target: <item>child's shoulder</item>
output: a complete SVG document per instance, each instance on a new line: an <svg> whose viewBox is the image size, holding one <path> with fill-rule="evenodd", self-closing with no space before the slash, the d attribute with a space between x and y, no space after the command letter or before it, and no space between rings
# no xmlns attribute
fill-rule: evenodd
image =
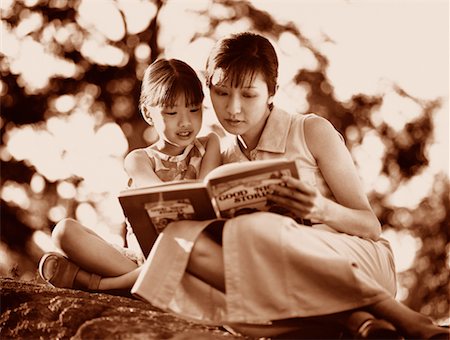
<svg viewBox="0 0 450 340"><path fill-rule="evenodd" d="M125 160L128 159L135 159L140 157L147 156L146 148L138 148L131 151L125 156Z"/></svg>
<svg viewBox="0 0 450 340"><path fill-rule="evenodd" d="M211 132L207 135L196 139L200 142L204 149L204 152L209 153L219 153L220 155L220 141L219 137L216 133L212 132Z"/></svg>
<svg viewBox="0 0 450 340"><path fill-rule="evenodd" d="M211 140L212 144L213 143L219 142L219 137L215 132L211 132L207 135L196 138L205 148Z"/></svg>
<svg viewBox="0 0 450 340"><path fill-rule="evenodd" d="M125 169L131 169L136 167L136 165L144 163L149 161L151 157L150 156L147 149L150 147L146 147L148 148L141 148L135 149L131 151L125 156L124 161L124 165Z"/></svg>

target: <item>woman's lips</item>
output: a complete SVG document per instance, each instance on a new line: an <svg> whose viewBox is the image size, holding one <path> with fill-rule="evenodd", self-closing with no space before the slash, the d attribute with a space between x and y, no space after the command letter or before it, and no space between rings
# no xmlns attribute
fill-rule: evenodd
<svg viewBox="0 0 450 340"><path fill-rule="evenodd" d="M226 120L227 124L228 124L232 126L238 126L244 122L240 120L234 120L228 119Z"/></svg>

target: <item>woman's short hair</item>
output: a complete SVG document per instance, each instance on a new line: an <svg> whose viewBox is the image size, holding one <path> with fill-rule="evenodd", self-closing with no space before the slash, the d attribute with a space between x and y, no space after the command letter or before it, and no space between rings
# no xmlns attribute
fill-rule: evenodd
<svg viewBox="0 0 450 340"><path fill-rule="evenodd" d="M276 91L278 74L278 59L274 48L268 39L258 34L247 32L230 35L218 41L212 50L208 58L206 66L206 84L210 88L213 75L219 68L222 72L221 83L230 79L232 86L242 86L245 81L252 81L255 75L259 73L263 76L267 84L270 95L274 95Z"/></svg>
<svg viewBox="0 0 450 340"><path fill-rule="evenodd" d="M179 96L184 95L186 107L198 105L203 102L204 96L202 85L195 71L187 64L181 60L173 59L158 59L148 66L144 74L141 88L140 103L139 102L142 113L145 107L163 106L168 107L174 106Z"/></svg>

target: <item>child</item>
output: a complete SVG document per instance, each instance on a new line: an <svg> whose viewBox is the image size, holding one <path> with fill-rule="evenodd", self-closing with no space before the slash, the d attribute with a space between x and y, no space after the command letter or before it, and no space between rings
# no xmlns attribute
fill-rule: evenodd
<svg viewBox="0 0 450 340"><path fill-rule="evenodd" d="M160 59L151 64L145 72L141 88L140 107L143 117L149 125L154 127L160 138L155 144L131 152L125 157L124 165L133 187L146 186L161 182L176 180L202 178L211 170L219 165L221 161L218 136L212 133L205 137L196 138L202 126L202 104L204 97L201 83L193 69L184 62L174 59ZM140 265L145 261L140 249L123 248L109 244L89 229L73 219L64 219L57 224L52 233L53 240L66 256L55 252L45 254L39 262L39 275L53 286L64 288L76 288L92 290L105 290L131 288L140 272ZM133 241L133 233L128 233L127 238Z"/></svg>

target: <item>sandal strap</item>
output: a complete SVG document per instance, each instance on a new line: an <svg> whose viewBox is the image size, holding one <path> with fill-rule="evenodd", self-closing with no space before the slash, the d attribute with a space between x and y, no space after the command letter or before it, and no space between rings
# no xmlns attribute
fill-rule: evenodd
<svg viewBox="0 0 450 340"><path fill-rule="evenodd" d="M96 274L92 273L89 279L88 290L92 290L94 291L98 290L100 282L102 278L102 277Z"/></svg>

